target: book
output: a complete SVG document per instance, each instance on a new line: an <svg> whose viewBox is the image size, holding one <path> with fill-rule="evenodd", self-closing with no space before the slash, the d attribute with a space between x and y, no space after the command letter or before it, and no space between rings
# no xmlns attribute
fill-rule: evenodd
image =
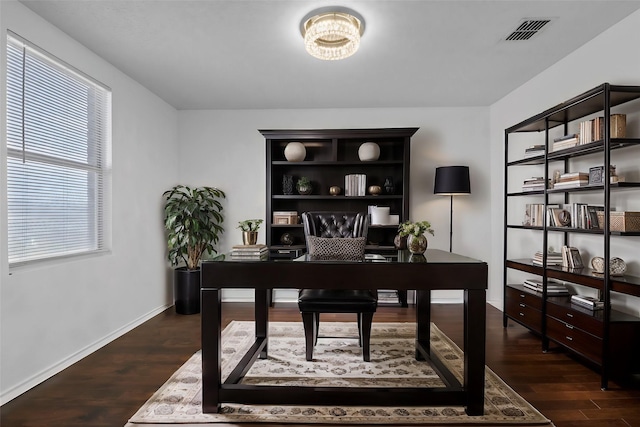
<svg viewBox="0 0 640 427"><path fill-rule="evenodd" d="M552 279L547 279L547 294L556 295L554 296L563 295L567 295L569 294L568 290L565 285ZM524 280L523 284L525 288L541 292L543 291L543 283L541 279L528 279Z"/></svg>
<svg viewBox="0 0 640 427"><path fill-rule="evenodd" d="M577 139L579 135L575 133L571 133L573 134L568 134L561 137L554 138L553 142L558 142L567 140L576 139Z"/></svg>
<svg viewBox="0 0 640 427"><path fill-rule="evenodd" d="M584 267L580 254L578 249L574 247L564 246L562 248L562 259L563 261L562 266L571 269L580 269Z"/></svg>

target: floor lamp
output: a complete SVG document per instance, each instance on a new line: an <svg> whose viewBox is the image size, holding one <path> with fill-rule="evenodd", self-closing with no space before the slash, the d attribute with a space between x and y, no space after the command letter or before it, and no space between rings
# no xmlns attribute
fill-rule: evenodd
<svg viewBox="0 0 640 427"><path fill-rule="evenodd" d="M449 249L452 253L452 239L453 227L452 223L453 219L453 195L465 195L470 194L470 189L469 166L449 166L447 167L440 167L436 168L434 187L434 194L445 195L450 195L450 247Z"/></svg>

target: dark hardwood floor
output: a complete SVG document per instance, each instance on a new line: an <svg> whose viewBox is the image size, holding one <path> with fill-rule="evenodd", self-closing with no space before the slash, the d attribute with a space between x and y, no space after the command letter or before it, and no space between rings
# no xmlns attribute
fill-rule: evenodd
<svg viewBox="0 0 640 427"><path fill-rule="evenodd" d="M179 316L170 308L45 382L4 405L0 409L0 425L4 427L35 426L63 426L67 427L122 426L166 379L200 347L200 315ZM559 427L640 426L640 389L623 389L612 382L609 391L600 391L599 374L560 351L542 354L540 340L522 327L510 322L508 329L502 327L502 313L494 307L487 305L487 365L512 387ZM432 321L462 348L462 305L435 305L432 310ZM415 309L386 306L379 308L374 318L374 322L405 322L414 320ZM223 307L223 321L225 325L232 320L253 320L253 304L225 303ZM276 321L300 321L300 315L295 304L275 304L270 313L270 319ZM353 320L349 315L327 315L324 320Z"/></svg>

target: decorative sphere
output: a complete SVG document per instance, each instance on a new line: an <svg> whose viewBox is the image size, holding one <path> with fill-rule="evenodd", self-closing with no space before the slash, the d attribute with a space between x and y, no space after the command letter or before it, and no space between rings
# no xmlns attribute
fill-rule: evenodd
<svg viewBox="0 0 640 427"><path fill-rule="evenodd" d="M333 196L339 195L341 192L341 188L337 186L331 186L329 189L329 193Z"/></svg>
<svg viewBox="0 0 640 427"><path fill-rule="evenodd" d="M293 236L289 233L285 233L281 235L280 242L284 245L291 245L294 243L294 239Z"/></svg>
<svg viewBox="0 0 640 427"><path fill-rule="evenodd" d="M380 148L377 143L371 142L366 142L361 144L358 150L358 156L361 161L375 161L379 159L380 153Z"/></svg>
<svg viewBox="0 0 640 427"><path fill-rule="evenodd" d="M304 160L306 156L306 148L302 143L298 142L291 142L286 145L284 152L285 157L288 161L295 162L299 162Z"/></svg>
<svg viewBox="0 0 640 427"><path fill-rule="evenodd" d="M376 185L371 185L373 186L369 186L368 190L370 194L376 196L380 194L382 190L380 186Z"/></svg>

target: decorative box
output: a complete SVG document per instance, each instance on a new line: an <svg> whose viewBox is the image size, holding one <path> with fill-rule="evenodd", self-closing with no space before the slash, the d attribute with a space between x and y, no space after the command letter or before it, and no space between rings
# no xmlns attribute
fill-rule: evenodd
<svg viewBox="0 0 640 427"><path fill-rule="evenodd" d="M629 211L619 212L610 212L610 231L627 232L635 232L640 231L640 212ZM598 224L601 229L604 227L604 212L597 212L598 220Z"/></svg>
<svg viewBox="0 0 640 427"><path fill-rule="evenodd" d="M273 211L273 224L278 225L286 225L297 224L298 216L297 211Z"/></svg>

